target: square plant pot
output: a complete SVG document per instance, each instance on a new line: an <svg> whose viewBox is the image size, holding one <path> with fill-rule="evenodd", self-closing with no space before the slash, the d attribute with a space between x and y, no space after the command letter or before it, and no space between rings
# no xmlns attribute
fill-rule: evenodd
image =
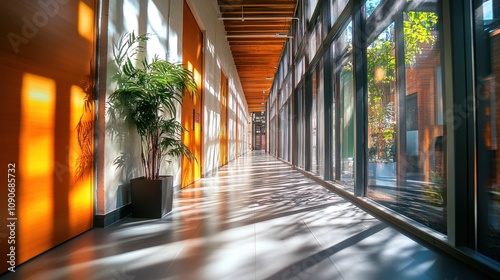
<svg viewBox="0 0 500 280"><path fill-rule="evenodd" d="M163 176L156 180L151 180L141 177L130 180L131 196L132 216L136 218L161 218L172 211L173 199L173 176Z"/></svg>

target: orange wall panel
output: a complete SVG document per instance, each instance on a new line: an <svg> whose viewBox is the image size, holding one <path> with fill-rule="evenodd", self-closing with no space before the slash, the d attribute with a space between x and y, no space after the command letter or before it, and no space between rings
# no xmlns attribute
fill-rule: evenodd
<svg viewBox="0 0 500 280"><path fill-rule="evenodd" d="M228 85L228 81L226 77L221 70L221 79L220 110L220 131L219 135L220 139L220 166L227 164L228 160L228 124L227 115L228 109L227 105Z"/></svg>
<svg viewBox="0 0 500 280"><path fill-rule="evenodd" d="M192 97L186 95L182 107L182 123L188 131L183 133L182 139L184 144L188 146L196 157L197 161L189 161L185 159L182 160L182 173L181 182L182 188L201 178L202 162L202 144L203 142L201 128L203 121L202 103L203 63L203 55L202 51L203 43L203 35L187 3L184 0L183 17L183 34L182 38L183 52L183 65L192 71L198 87L198 94Z"/></svg>
<svg viewBox="0 0 500 280"><path fill-rule="evenodd" d="M95 43L93 34L95 0L69 1L42 1L20 0L15 3L7 1L0 2L0 8L4 14L0 20L0 32L6 35L0 42L0 66L3 100L0 104L0 155L0 165L6 178L8 164L15 165L15 206L14 215L16 227L14 233L15 244L9 244L4 237L12 234L5 224L7 220L7 188L0 187L1 210L0 217L0 274L10 267L6 254L11 245L15 246L15 261L16 266L85 231L92 228L93 208L92 161L82 176L77 180L77 161L81 160L83 154L78 143L76 125L80 119L89 120L88 129L93 136L93 112L85 112L82 105L85 94L80 86L82 79L91 73L90 65L94 58ZM86 154L93 160L93 150L91 145Z"/></svg>

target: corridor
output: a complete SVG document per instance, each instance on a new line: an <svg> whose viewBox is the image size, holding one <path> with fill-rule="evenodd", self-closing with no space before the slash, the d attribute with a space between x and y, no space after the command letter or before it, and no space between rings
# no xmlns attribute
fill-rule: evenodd
<svg viewBox="0 0 500 280"><path fill-rule="evenodd" d="M324 187L317 184L289 166L262 152L254 151L229 163L212 177L203 179L176 194L173 212L161 220L149 220L126 218L107 228L95 228L43 254L16 268L16 272L1 275L0 279L101 279L109 280L172 279L192 280L199 279L351 279L355 280L366 279L483 279L480 275L450 257L429 249L415 242Z"/></svg>

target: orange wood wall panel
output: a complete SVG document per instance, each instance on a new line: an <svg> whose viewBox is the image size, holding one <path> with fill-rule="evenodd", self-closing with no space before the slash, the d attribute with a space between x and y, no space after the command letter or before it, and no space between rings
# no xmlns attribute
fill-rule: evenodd
<svg viewBox="0 0 500 280"><path fill-rule="evenodd" d="M198 87L198 94L192 97L186 95L182 107L182 123L188 131L183 133L182 139L184 144L189 147L198 161L189 161L185 159L182 160L182 169L181 186L184 187L201 178L202 162L202 150L203 136L201 131L201 127L203 122L202 101L203 65L203 34L198 25L187 3L184 0L183 13L183 34L182 39L183 51L183 63L188 69L192 71Z"/></svg>
<svg viewBox="0 0 500 280"><path fill-rule="evenodd" d="M91 139L87 153L90 160L87 171L80 180L76 180L77 162L82 154L77 140L76 125L81 117L87 124L88 130L93 137L93 111L83 111L83 99L85 95L81 87L82 78L90 74L90 63L94 58L95 43L93 39L95 0L77 1L42 1L21 0L14 2L2 1L0 5L3 15L0 21L0 32L5 35L0 41L0 68L3 100L0 104L0 153L1 173L7 178L7 165L15 165L15 206L8 222L15 222L15 232L6 227L8 195L7 184L0 186L0 247L0 274L10 268L5 251L10 251L10 246L15 246L15 265L18 265L71 238L91 228L93 219L93 197L92 172L93 144ZM10 244L6 237L14 235Z"/></svg>

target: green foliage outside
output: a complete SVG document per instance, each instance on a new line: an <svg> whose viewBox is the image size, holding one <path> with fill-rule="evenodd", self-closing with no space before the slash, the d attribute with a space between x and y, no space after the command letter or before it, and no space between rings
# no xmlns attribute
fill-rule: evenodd
<svg viewBox="0 0 500 280"><path fill-rule="evenodd" d="M396 71L396 55L394 37L394 23L392 23L375 39L367 49L367 53L368 115L368 127L371 145L368 150L369 162L395 162L396 113L395 100L391 100L391 95L394 99L395 93ZM431 32L432 28L437 22L437 16L431 12L404 12L404 29L403 29L405 57L405 64L408 69L416 63L417 56L422 53L422 45L434 42L435 39Z"/></svg>
<svg viewBox="0 0 500 280"><path fill-rule="evenodd" d="M445 179L437 172L431 171L430 177L431 183L424 185L422 189L422 195L431 205L440 206L444 206L444 192L446 184Z"/></svg>

